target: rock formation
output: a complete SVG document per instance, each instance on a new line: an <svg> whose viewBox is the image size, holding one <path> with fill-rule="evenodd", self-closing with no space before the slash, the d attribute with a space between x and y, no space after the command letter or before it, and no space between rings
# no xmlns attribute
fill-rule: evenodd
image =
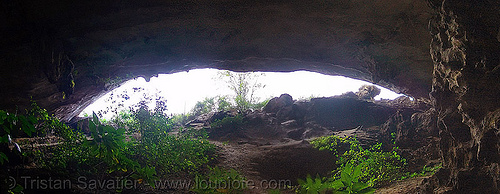
<svg viewBox="0 0 500 194"><path fill-rule="evenodd" d="M429 25L432 36L431 53L434 63L434 76L431 97L437 112L437 122L440 132L440 146L444 168L437 175L440 188L437 192L462 193L500 193L500 146L499 142L500 102L500 43L498 38L500 23L500 1L448 1L434 0L429 2L439 14L431 20Z"/></svg>
<svg viewBox="0 0 500 194"><path fill-rule="evenodd" d="M263 0L249 1L216 0L210 1L193 0L163 1L150 0L142 1L91 0L85 1L66 1L50 0L36 3L25 0L0 4L0 18L6 18L0 23L0 65L0 86L2 95L0 107L12 110L17 106L22 110L28 105L30 96L41 105L65 120L71 119L97 98L127 79L139 76L148 78L160 73L172 73L197 68L215 68L239 71L282 71L309 70L331 75L342 75L375 83L417 98L427 98L431 88L432 74L432 62L428 52L430 37L427 26L432 10L422 0L360 1L345 0L325 1L279 1L271 2Z"/></svg>
<svg viewBox="0 0 500 194"><path fill-rule="evenodd" d="M435 115L440 137L440 146L444 167L427 185L430 192L498 193L500 180L499 170L500 150L499 142L500 104L500 42L500 2L495 0L474 1L470 0L397 0L375 1L334 0L318 1L243 1L221 0L205 1L195 0L162 1L150 0L138 1L118 0L59 1L55 0L39 1L17 0L0 3L0 108L15 112L16 107L21 111L29 105L31 99L66 121L77 115L88 105L121 82L137 76L150 77L160 73L169 73L208 67L240 71L282 71L309 70L331 75L342 75L375 83L414 97L419 101L426 101L430 92L434 112L418 113ZM411 114L401 112L401 119ZM412 118L421 117L412 113Z"/></svg>

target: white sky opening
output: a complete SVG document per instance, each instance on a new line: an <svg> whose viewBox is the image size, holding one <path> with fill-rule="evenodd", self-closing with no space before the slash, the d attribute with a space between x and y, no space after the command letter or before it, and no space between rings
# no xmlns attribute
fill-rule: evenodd
<svg viewBox="0 0 500 194"><path fill-rule="evenodd" d="M216 79L218 71L223 70L211 69L195 69L188 72L182 72L171 74L161 74L156 77L151 78L150 82L146 82L144 78L137 78L126 82L111 92L105 95L86 108L79 116L90 115L111 105L108 99L113 92L116 97L117 94L126 93L130 98L126 100L114 98L114 100L123 101L125 106L124 111L130 105L137 104L145 94L162 96L167 102L168 113L176 114L189 113L196 103L207 97L221 96L226 95L233 95L233 92L229 89L224 81ZM261 101L273 97L277 97L284 93L288 93L295 99L300 99L312 97L328 97L342 94L351 91L356 93L361 86L367 84L374 85L364 81L338 76L333 76L307 71L296 71L294 72L266 72L258 78L259 82L265 85L265 87L257 90L255 94ZM404 94L398 94L388 89L375 85L382 90L379 95L375 97L375 100L386 99L394 99ZM132 88L145 88L140 92L134 92ZM107 119L113 115L102 115Z"/></svg>

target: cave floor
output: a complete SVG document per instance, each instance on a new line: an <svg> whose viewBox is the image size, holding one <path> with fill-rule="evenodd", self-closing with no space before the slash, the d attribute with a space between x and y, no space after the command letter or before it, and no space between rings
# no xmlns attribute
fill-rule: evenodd
<svg viewBox="0 0 500 194"><path fill-rule="evenodd" d="M219 155L218 166L227 169L234 169L241 173L250 183L249 188L245 193L268 193L273 190L279 189L281 193L296 193L294 189L293 185L297 185L297 178L305 179L308 174L326 176L328 172L335 168L335 158L328 152L319 151L311 146L306 140L297 141L293 140L285 140L279 143L273 142L273 144L267 143L248 142L240 140L220 142L222 141L211 140L211 142L217 146ZM381 188L377 188L375 193L384 194L393 194L414 193L424 179L429 177L415 177L396 182ZM285 185L280 185L280 183L292 183L292 188ZM278 183L271 185L267 183Z"/></svg>

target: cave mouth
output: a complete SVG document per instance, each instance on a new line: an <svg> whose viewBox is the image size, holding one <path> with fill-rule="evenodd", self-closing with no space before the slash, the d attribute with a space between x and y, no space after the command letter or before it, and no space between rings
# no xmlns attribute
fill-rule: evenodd
<svg viewBox="0 0 500 194"><path fill-rule="evenodd" d="M84 117L92 114L92 112L102 112L101 116L107 118L111 117L112 109L126 110L130 106L144 100L149 101L150 108L155 106L155 101L161 100L166 101L167 111L168 114L185 114L190 112L197 102L201 102L205 99L216 97L226 97L229 99L234 99L234 92L230 88L229 78L224 73L228 72L234 75L243 73L208 68L206 69L198 69L170 74L161 74L152 78L148 81L141 77L136 78L126 81L118 87L109 92L84 109L79 116ZM334 76L308 71L295 71L293 72L247 72L247 80L251 87L256 87L254 92L250 94L257 102L262 102L285 93L290 94L294 99L305 100L315 97L327 97L339 95L348 92L357 92L362 85L375 85L368 82L363 81L341 76ZM398 94L386 88L376 85L381 91L379 95L375 96L375 100L387 99L391 100L404 95Z"/></svg>

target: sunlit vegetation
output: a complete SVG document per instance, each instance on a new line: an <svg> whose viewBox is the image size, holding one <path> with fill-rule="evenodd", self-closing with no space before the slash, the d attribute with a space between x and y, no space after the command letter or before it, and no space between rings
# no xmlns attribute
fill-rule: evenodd
<svg viewBox="0 0 500 194"><path fill-rule="evenodd" d="M341 173L347 165L362 165L361 172L359 176L359 180L373 186L378 186L386 184L399 179L404 175L404 169L406 165L406 160L397 153L397 147L395 147L389 151L382 150L382 144L378 143L365 149L360 144L355 138L349 137L345 138L334 136L328 136L324 137L320 137L310 143L314 145L313 146L321 150L328 150L337 156L337 164L340 166L332 172L334 179L340 178Z"/></svg>
<svg viewBox="0 0 500 194"><path fill-rule="evenodd" d="M373 193L376 187L384 186L399 180L421 176L433 175L441 166L441 164L429 167L425 166L420 172L409 172L406 168L406 159L402 158L398 153L399 149L393 144L391 150L383 151L381 142L364 148L363 148L357 139L353 137L348 137L344 138L335 136L325 136L314 139L311 143L314 147L320 150L328 150L337 157L338 168L333 170L330 177L317 177L313 179L309 176L304 180L299 180L300 188L297 190L301 193L323 193L327 192L354 193Z"/></svg>
<svg viewBox="0 0 500 194"><path fill-rule="evenodd" d="M359 180L362 175L362 170L365 166L364 162L355 166L354 166L350 162L343 167L339 178L332 178L325 180L319 176L313 179L309 176L304 180L299 179L300 188L297 192L310 194L331 192L336 193L345 193L368 194L373 193L375 190L371 184L363 182Z"/></svg>
<svg viewBox="0 0 500 194"><path fill-rule="evenodd" d="M75 130L69 127L34 104L33 110L29 111L27 116L10 114L4 111L0 111L2 128L2 145L15 144L18 148L16 152L22 158L30 158L37 169L47 172L55 173L59 177L75 181L80 177L99 179L124 180L131 180L155 186L155 181L161 178L180 177L194 178L203 169L207 168L209 163L215 159L215 146L208 142L206 133L201 130L181 129L173 134L171 120L161 111L165 109L160 104L152 111L143 105L128 114L121 114L110 121L102 122L95 113L88 123L88 134L81 133L86 129ZM41 138L52 142L47 145L29 146L12 142L11 138L24 137L24 136ZM8 149L4 149L0 152L2 165L19 165L15 163L9 163L12 159L7 156ZM7 172L2 172L2 179L6 181L6 176L12 175ZM23 189L16 186L15 191L20 191Z"/></svg>
<svg viewBox="0 0 500 194"><path fill-rule="evenodd" d="M174 127L174 125L185 123L191 115L177 115L169 117L167 113L166 101L162 97L144 95L142 100L137 104L124 108L123 102L116 102L104 110L90 115L86 123L78 124L78 129L71 128L33 103L33 108L24 115L12 114L5 111L0 112L2 129L0 143L5 147L0 153L0 161L2 165L17 165L10 162L9 144L16 145L19 158L29 158L36 169L46 172L53 172L59 177L71 180L76 180L83 176L89 179L131 180L154 187L157 180L175 177L197 178L197 180L207 177L223 181L238 180L245 179L232 169L227 171L217 168L212 168L208 165L216 159L215 146L208 141L208 134L202 129L197 130L181 127ZM223 111L234 110L240 113L250 109L262 107L265 103L256 103L258 99L253 96L253 92L262 86L248 83L252 80L249 73L235 74L228 72L220 75L229 78L227 82L236 94L231 100L227 96L208 98L196 105L190 113L195 116L215 111ZM213 123L213 128L221 132L235 129L242 125L242 116L239 114L233 117L226 117ZM27 146L29 142L19 145L11 139L21 137L42 138L46 146ZM6 192L20 192L24 189L18 184L15 188L4 186ZM202 193L219 191L212 191L201 188L195 188L192 190ZM108 119L99 118L104 114L113 113L112 117ZM2 171L2 180L7 180L10 174ZM126 98L128 94L119 94L116 98ZM156 105L154 109L148 107L153 101ZM207 171L207 176L200 173ZM242 187L237 190L246 189Z"/></svg>
<svg viewBox="0 0 500 194"><path fill-rule="evenodd" d="M266 87L257 80L263 74L247 73L237 73L225 71L219 73L217 78L225 82L233 94L208 97L198 102L187 114L168 114L166 99L157 94L144 95L139 103L128 106L123 102L129 99L128 93L110 95L111 105L105 109L87 116L75 126L71 127L61 121L33 102L32 108L24 114L13 114L0 109L0 165L2 166L0 176L1 192L18 193L23 192L23 187L19 184L14 187L5 184L10 176L16 176L7 170L29 165L31 169L37 169L36 175L44 176L49 175L75 181L82 177L87 179L133 181L141 185L140 190L148 186L154 189L159 180L183 177L194 181L195 185L189 190L199 193L239 193L247 189L244 176L233 169L223 169L213 165L218 158L216 146L208 141L209 135L222 135L244 129L246 115L265 106L269 100L256 97L255 92ZM334 191L348 193L372 193L376 187L409 177L422 176L436 171L440 166L426 167L420 172L405 172L406 161L398 153L398 148L392 145L392 150L383 150L381 143L364 147L354 138L342 138L334 136L319 137L310 143L315 147L321 150L329 150L337 159L338 169L332 169L330 177L308 177L304 180L299 180L300 186L296 188L298 193L322 193L328 191ZM191 120L199 116L214 113L222 113L223 117L212 121L208 130L184 126ZM372 100L381 91L373 86L365 87L364 100ZM210 187L214 182L226 184L237 182L241 184L236 187ZM122 192L120 189L107 189L113 192ZM102 118L107 114L112 114L110 118ZM133 92L144 90L135 87ZM278 189L269 192L279 193ZM24 139L17 142L12 139Z"/></svg>

